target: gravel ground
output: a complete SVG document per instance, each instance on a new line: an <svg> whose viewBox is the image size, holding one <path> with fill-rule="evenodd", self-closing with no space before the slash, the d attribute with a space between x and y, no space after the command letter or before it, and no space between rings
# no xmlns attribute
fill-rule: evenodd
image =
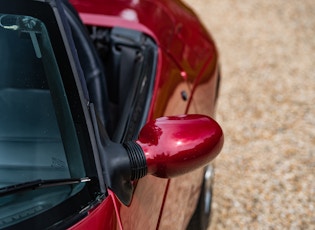
<svg viewBox="0 0 315 230"><path fill-rule="evenodd" d="M274 0L270 1L258 0L184 0L197 12L207 28L211 31L220 50L223 78L217 117L225 132L226 139L223 151L215 162L216 172L211 229L315 229L315 4L314 0Z"/></svg>

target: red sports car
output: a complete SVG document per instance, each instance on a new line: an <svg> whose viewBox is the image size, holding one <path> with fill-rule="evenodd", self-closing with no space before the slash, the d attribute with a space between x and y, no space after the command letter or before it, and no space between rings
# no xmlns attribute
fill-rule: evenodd
<svg viewBox="0 0 315 230"><path fill-rule="evenodd" d="M212 168L208 163L219 154L223 144L223 131L213 118L220 82L218 55L215 44L194 13L179 0L54 0L0 0L0 213L0 228L15 229L155 229L206 229L210 216Z"/></svg>

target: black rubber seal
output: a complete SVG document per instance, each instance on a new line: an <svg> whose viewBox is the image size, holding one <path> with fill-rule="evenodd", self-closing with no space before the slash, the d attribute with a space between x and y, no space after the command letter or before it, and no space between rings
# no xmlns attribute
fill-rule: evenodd
<svg viewBox="0 0 315 230"><path fill-rule="evenodd" d="M130 158L131 178L131 180L135 180L139 179L143 177L147 174L147 168L146 159L143 151L141 147L135 142L131 141L123 144L128 153L129 158Z"/></svg>

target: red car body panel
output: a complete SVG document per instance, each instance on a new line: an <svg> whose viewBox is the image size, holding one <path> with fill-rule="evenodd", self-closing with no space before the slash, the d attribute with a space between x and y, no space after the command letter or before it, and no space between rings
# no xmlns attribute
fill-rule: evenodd
<svg viewBox="0 0 315 230"><path fill-rule="evenodd" d="M76 8L85 24L106 27L122 27L140 31L152 37L159 47L157 72L151 105L148 120L163 116L175 115L187 113L200 113L213 116L215 104L216 92L218 81L218 55L213 41L193 12L178 0L171 1L167 0L71 0L72 5ZM122 229L151 229L164 228L181 229L187 224L192 213L195 208L203 175L203 170L198 170L192 173L170 180L162 179L151 176L147 176L138 181L131 203L129 207L120 204L118 200L112 195L107 197L102 203L90 212L88 216L75 225L70 229L120 229L122 224ZM172 213L173 217L167 214L179 208L187 211ZM188 100L183 100L182 94L187 94ZM188 185L183 186L183 181L189 181ZM172 192L178 195L171 197Z"/></svg>
<svg viewBox="0 0 315 230"><path fill-rule="evenodd" d="M115 204L113 199L112 196L108 196L103 202L94 209L90 210L88 217L87 217L81 221L70 228L71 229L116 229L117 223L119 226L119 220L117 220L117 216L115 212L109 211L107 210L115 210Z"/></svg>
<svg viewBox="0 0 315 230"><path fill-rule="evenodd" d="M167 87L172 89L171 84L175 84L183 79L188 80L190 84L209 80L210 76L215 74L217 61L217 52L213 41L196 16L192 11L179 1L159 0L120 0L116 1L108 0L71 0L71 2L78 11L82 19L85 24L109 27L118 26L138 30L150 35L160 47L160 56L159 65L156 82L160 83L156 87L153 103L151 118L153 118L165 115L165 111L167 100L163 99L157 100L156 96L162 89L164 97L168 97L174 93L170 90L163 89L165 83L167 83Z"/></svg>
<svg viewBox="0 0 315 230"><path fill-rule="evenodd" d="M142 129L137 142L143 150L147 161L148 173L163 178L170 178L190 172L197 166L198 167L204 166L204 162L210 162L217 155L207 155L211 150L222 149L223 140L223 135L222 131L214 120L208 120L208 118L200 115L183 115L171 117L173 116L159 118L153 121L149 121ZM177 142L171 142L171 140L176 138ZM170 132L162 132L167 129ZM196 146L196 140L200 143ZM220 151L214 151L218 153Z"/></svg>

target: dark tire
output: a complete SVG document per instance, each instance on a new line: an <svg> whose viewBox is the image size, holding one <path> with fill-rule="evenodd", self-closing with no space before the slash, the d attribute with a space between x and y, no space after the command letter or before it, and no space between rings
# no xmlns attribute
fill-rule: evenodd
<svg viewBox="0 0 315 230"><path fill-rule="evenodd" d="M211 215L211 207L213 191L213 184L214 170L213 165L208 165L205 169L205 174L199 198L196 209L187 227L187 230L207 230L208 227L210 223Z"/></svg>

